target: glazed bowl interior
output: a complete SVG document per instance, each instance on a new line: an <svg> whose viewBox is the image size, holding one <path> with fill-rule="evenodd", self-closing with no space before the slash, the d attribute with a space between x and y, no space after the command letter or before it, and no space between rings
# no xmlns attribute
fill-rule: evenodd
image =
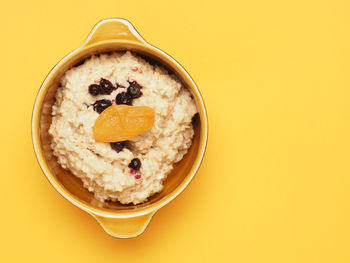
<svg viewBox="0 0 350 263"><path fill-rule="evenodd" d="M193 175L191 171L194 163L200 163L199 159L203 157L198 154L202 139L201 136L202 131L201 122L204 113L199 103L200 95L187 78L185 73L178 69L165 55L160 52L155 52L144 46L136 43L124 43L107 42L89 46L72 53L72 56L52 72L51 76L46 85L42 87L43 91L42 98L39 107L40 114L38 127L39 137L39 146L44 160L49 170L49 174L45 174L59 187L64 189L77 201L100 211L116 212L120 212L128 210L141 210L160 202L165 198L173 194L175 190L187 181L189 182ZM129 50L142 56L151 63L160 64L178 77L185 87L190 90L196 102L200 114L193 119L193 124L195 133L192 145L188 152L180 162L174 165L174 169L164 182L164 187L162 191L150 197L146 202L136 205L124 205L117 202L101 202L95 199L92 193L83 187L82 181L68 171L63 169L58 163L50 147L51 138L48 133L51 122L51 109L54 102L54 98L61 78L66 71L71 68L82 63L84 60L92 55L115 51L125 51Z"/></svg>

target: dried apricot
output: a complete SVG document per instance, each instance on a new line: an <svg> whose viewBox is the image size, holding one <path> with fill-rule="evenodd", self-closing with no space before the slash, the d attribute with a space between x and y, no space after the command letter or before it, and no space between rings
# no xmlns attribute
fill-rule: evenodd
<svg viewBox="0 0 350 263"><path fill-rule="evenodd" d="M99 116L96 120L93 127L93 136L96 141L103 142L116 142L128 140L133 138L139 135L144 132L150 128L154 125L154 112L152 108L145 106L113 105L104 110Z"/></svg>

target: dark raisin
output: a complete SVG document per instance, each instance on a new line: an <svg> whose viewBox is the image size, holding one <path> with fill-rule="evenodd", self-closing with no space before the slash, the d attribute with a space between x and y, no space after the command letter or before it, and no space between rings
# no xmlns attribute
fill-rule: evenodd
<svg viewBox="0 0 350 263"><path fill-rule="evenodd" d="M96 96L100 94L101 90L101 89L100 85L96 84L91 84L89 87L89 92L92 96Z"/></svg>
<svg viewBox="0 0 350 263"><path fill-rule="evenodd" d="M101 94L107 94L107 95L111 94L111 92L115 89L113 85L110 81L103 78L101 78L100 83L99 83L101 87Z"/></svg>
<svg viewBox="0 0 350 263"><path fill-rule="evenodd" d="M136 170L136 171L140 169L141 165L141 161L137 158L133 158L135 159L132 159L128 166L130 168Z"/></svg>
<svg viewBox="0 0 350 263"><path fill-rule="evenodd" d="M142 87L135 81L134 81L130 83L128 89L127 88L127 92L133 99L135 98L139 98L142 94L141 89Z"/></svg>
<svg viewBox="0 0 350 263"><path fill-rule="evenodd" d="M132 103L132 98L129 94L125 92L123 92L119 93L116 97L116 104L122 104L131 105Z"/></svg>
<svg viewBox="0 0 350 263"><path fill-rule="evenodd" d="M98 113L100 114L101 113L107 108L112 105L112 102L108 100L104 99L100 100L97 100L93 105L94 110Z"/></svg>
<svg viewBox="0 0 350 263"><path fill-rule="evenodd" d="M114 142L110 143L111 146L113 150L117 151L118 152L122 151L125 146L127 141L123 141L119 142Z"/></svg>

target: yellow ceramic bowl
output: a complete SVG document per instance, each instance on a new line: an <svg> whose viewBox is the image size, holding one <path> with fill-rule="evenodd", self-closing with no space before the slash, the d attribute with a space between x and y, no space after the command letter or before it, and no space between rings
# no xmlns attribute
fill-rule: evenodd
<svg viewBox="0 0 350 263"><path fill-rule="evenodd" d="M95 25L85 42L78 48L66 56L53 68L44 81L39 91L34 105L32 119L32 138L35 152L39 163L45 175L57 191L73 204L92 215L100 224L107 233L115 237L125 238L137 236L143 232L156 211L179 195L189 183L197 171L203 158L207 141L208 128L206 110L200 93L193 80L180 64L164 52L149 44L138 34L133 26L128 21L121 19L106 19ZM83 187L82 182L68 171L64 170L57 162L50 147L50 138L48 132L51 121L51 110L58 85L61 77L66 71L84 59L98 53L129 50L144 56L163 65L175 74L191 92L196 102L199 112L199 117L194 123L195 134L192 146L189 151L181 161L177 163L165 182L163 190L149 198L147 202L137 205L122 205L116 202L106 202L102 203L96 200L93 195Z"/></svg>

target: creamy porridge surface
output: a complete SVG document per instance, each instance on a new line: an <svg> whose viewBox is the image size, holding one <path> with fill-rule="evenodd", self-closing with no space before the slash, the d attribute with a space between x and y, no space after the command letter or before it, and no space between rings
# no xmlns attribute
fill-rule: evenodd
<svg viewBox="0 0 350 263"><path fill-rule="evenodd" d="M174 163L179 162L187 152L191 144L194 133L192 125L192 118L197 112L196 105L189 92L176 78L161 67L152 65L140 57L129 52L115 52L109 55L104 54L87 59L83 64L67 71L61 80L61 86L56 93L56 101L52 108L53 117L49 132L52 137L51 147L61 166L69 170L83 181L84 187L93 192L96 198L101 201L107 200L118 201L124 204L132 203L137 204L145 201L149 196L162 190L163 182L171 171ZM125 146L119 151L111 147L110 143L95 142L91 128L99 115L96 101L106 100L115 106L117 94L125 95L130 83L137 83L141 88L141 96L132 99L132 106L149 106L155 111L155 122L153 127L137 137L125 142ZM116 88L109 94L92 95L89 91L90 84L99 84L101 78L110 81ZM137 170L130 168L130 163L136 159L140 160L141 166Z"/></svg>

